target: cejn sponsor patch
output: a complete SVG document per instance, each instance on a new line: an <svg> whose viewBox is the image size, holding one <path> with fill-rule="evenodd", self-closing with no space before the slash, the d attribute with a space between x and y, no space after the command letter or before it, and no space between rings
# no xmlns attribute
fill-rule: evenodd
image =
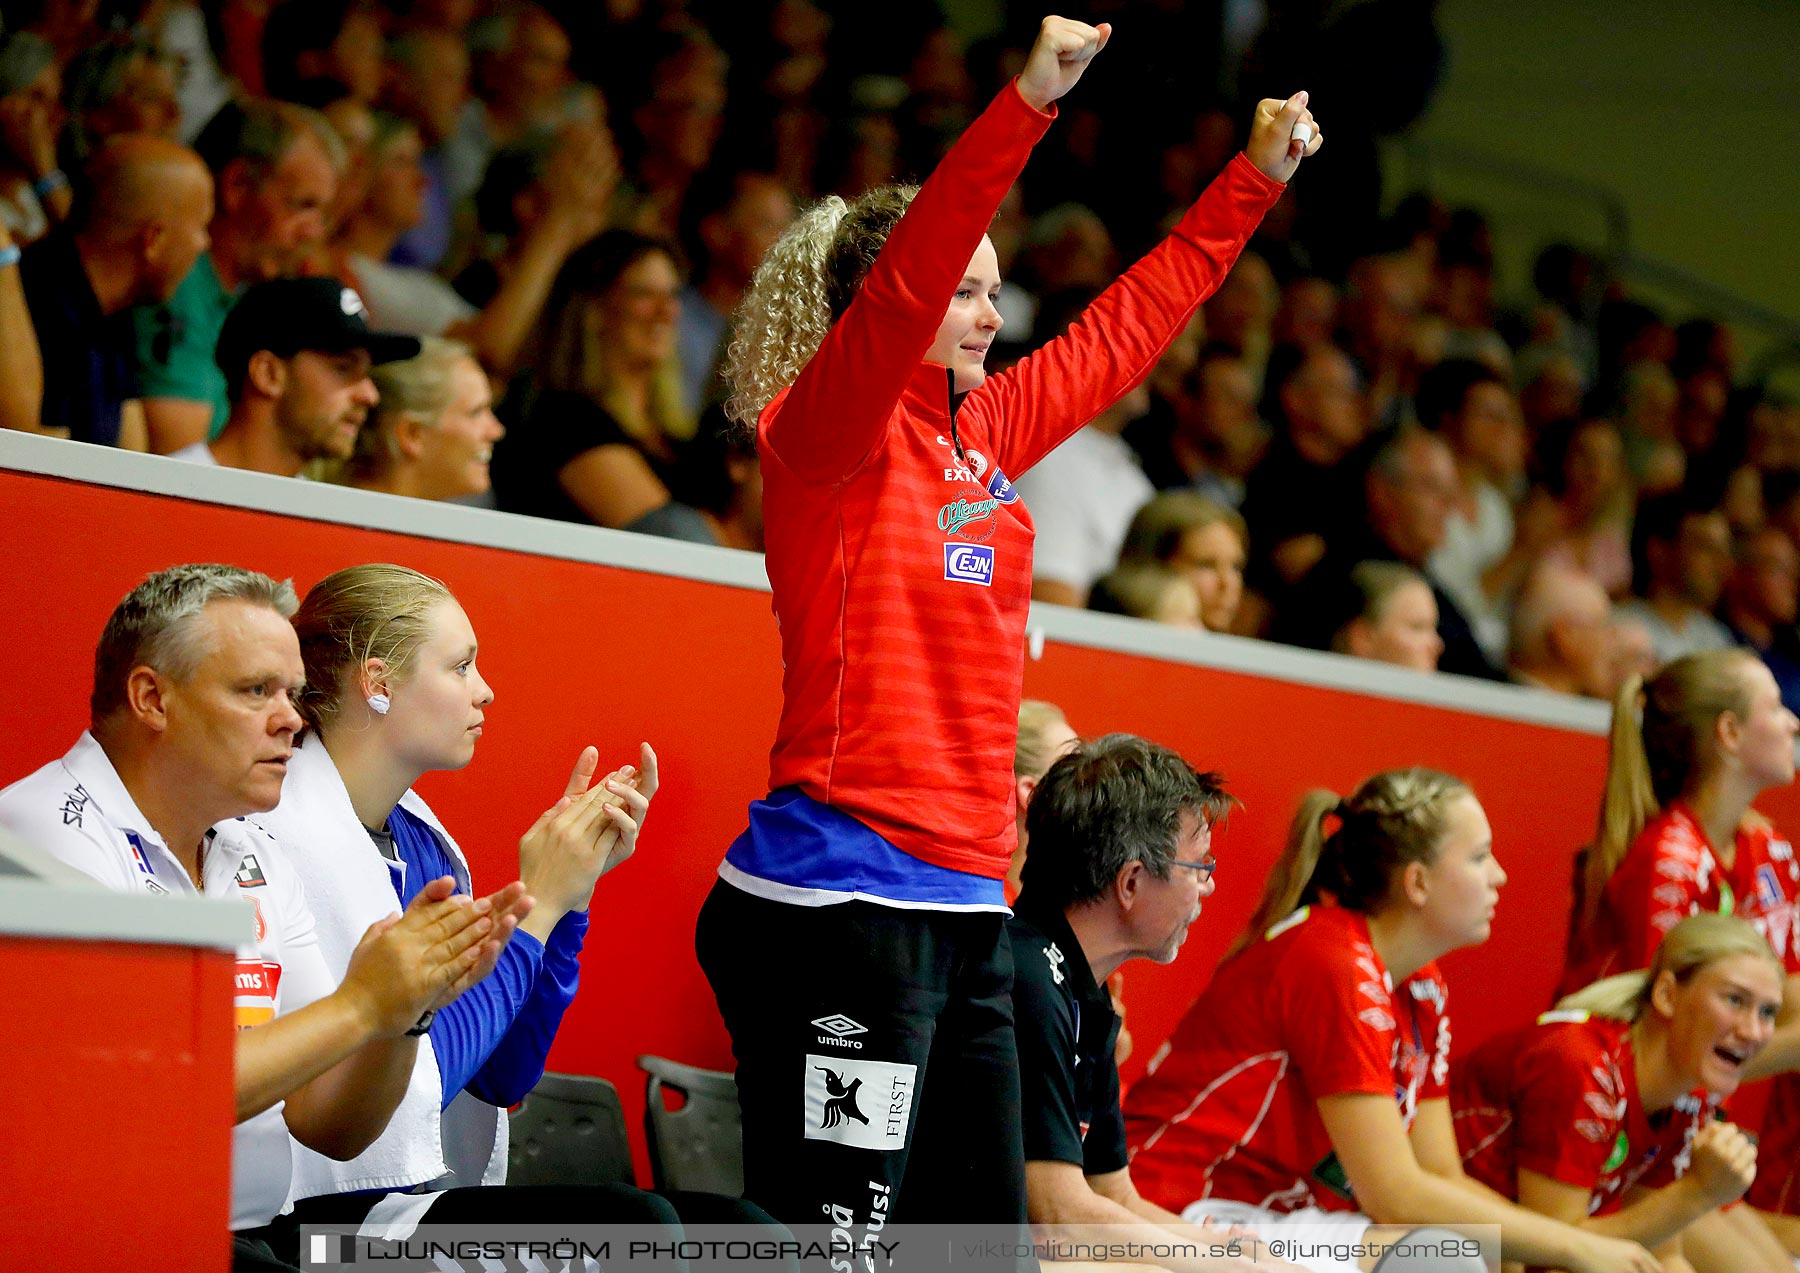
<svg viewBox="0 0 1800 1273"><path fill-rule="evenodd" d="M915 1065L809 1054L805 1058L805 1137L889 1152L904 1147L915 1090L917 1069Z"/></svg>
<svg viewBox="0 0 1800 1273"><path fill-rule="evenodd" d="M948 581L978 584L982 586L991 586L996 552L992 546L955 543L944 543L944 580Z"/></svg>

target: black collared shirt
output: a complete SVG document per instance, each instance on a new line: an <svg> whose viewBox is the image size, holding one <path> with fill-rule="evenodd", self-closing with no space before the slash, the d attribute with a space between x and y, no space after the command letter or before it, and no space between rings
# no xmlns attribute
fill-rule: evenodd
<svg viewBox="0 0 1800 1273"><path fill-rule="evenodd" d="M103 314L71 235L60 229L25 250L21 263L21 280L42 354L45 389L40 419L45 427L66 427L72 439L108 445L119 444L123 403L138 396L130 311L110 316Z"/></svg>
<svg viewBox="0 0 1800 1273"><path fill-rule="evenodd" d="M1106 987L1096 984L1086 959L1061 912L1034 909L1024 895L1008 923L1015 967L1014 1004L1022 1090L1023 1134L1026 1160L1077 1163L1088 1176L1110 1173L1128 1166L1115 1047L1120 1024Z"/></svg>

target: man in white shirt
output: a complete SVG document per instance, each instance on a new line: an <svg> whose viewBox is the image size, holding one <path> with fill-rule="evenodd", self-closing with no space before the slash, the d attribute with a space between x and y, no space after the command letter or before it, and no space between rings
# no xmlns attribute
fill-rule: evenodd
<svg viewBox="0 0 1800 1273"><path fill-rule="evenodd" d="M242 817L276 805L299 720L290 700L304 679L298 642L288 618L297 606L291 586L233 566L178 566L149 577L114 609L97 650L90 728L67 754L0 792L0 825L116 891L242 898L255 910L255 941L239 949L235 976L237 1121L233 1141L232 1228L265 1225L284 1204L289 1178L288 1134L321 1153L347 1159L380 1134L410 1080L418 1034L433 1012L489 971L527 903L518 884L480 901L452 897L449 879L429 887L404 914L371 926L337 989L321 957L299 879L277 843ZM241 1268L277 1267L250 1250L239 1250Z"/></svg>
<svg viewBox="0 0 1800 1273"><path fill-rule="evenodd" d="M1093 584L1115 567L1131 519L1156 493L1134 450L1122 437L1126 427L1149 410L1149 391L1140 384L1055 449L1015 483L1038 530L1033 555L1032 598L1066 606L1085 606ZM1055 337L1075 320L1097 293L1087 288L1045 297L1038 327L1046 341Z"/></svg>

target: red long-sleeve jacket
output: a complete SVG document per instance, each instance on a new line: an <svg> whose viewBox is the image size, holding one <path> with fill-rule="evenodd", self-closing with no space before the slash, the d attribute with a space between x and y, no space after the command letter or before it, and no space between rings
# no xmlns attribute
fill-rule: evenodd
<svg viewBox="0 0 1800 1273"><path fill-rule="evenodd" d="M1143 379L1225 274L1282 187L1238 155L1166 239L1102 295L1066 334L972 392L955 409L954 448L950 372L921 361L1002 198L1053 116L1033 110L1009 85L945 157L890 236L861 291L794 383L759 418L768 571L782 640L784 705L771 759L771 789L791 786L860 820L902 850L932 864L997 878L1003 875L1015 842L1012 767L1030 590L1033 523L1008 482Z"/></svg>

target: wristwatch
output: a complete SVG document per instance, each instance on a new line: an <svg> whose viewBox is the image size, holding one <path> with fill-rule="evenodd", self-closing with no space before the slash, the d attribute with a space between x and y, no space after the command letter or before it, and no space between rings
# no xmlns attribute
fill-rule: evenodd
<svg viewBox="0 0 1800 1273"><path fill-rule="evenodd" d="M436 1014L436 1009L427 1009L413 1026L404 1033L409 1037L417 1037L426 1035Z"/></svg>

